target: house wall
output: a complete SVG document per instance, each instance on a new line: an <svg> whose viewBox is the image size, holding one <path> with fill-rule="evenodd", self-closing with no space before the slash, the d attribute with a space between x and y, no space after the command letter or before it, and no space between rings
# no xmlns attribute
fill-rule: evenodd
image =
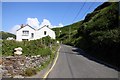
<svg viewBox="0 0 120 80"><path fill-rule="evenodd" d="M49 36L53 39L55 39L55 32L49 28L48 27L44 27L42 28L39 30L38 30L36 35L37 37L36 38L38 39L44 37ZM46 36L44 33L46 30Z"/></svg>
<svg viewBox="0 0 120 80"><path fill-rule="evenodd" d="M22 41L22 39L34 40L35 36L35 30L29 27L30 26L24 26L26 27L22 28L16 32L16 40L18 41ZM29 31L29 34L27 35L23 35L23 31ZM34 37L32 39L31 34L32 33L34 33Z"/></svg>
<svg viewBox="0 0 120 80"><path fill-rule="evenodd" d="M53 39L55 39L55 32L46 26L42 28L39 30L35 30L28 26L24 26L26 27L22 28L16 32L16 40L18 41L22 41L22 39L34 40L39 39L43 37L49 36ZM29 31L29 35L25 36L27 35L23 35L23 31ZM34 37L32 39L31 34L32 33L34 33ZM46 35L45 33L46 30Z"/></svg>

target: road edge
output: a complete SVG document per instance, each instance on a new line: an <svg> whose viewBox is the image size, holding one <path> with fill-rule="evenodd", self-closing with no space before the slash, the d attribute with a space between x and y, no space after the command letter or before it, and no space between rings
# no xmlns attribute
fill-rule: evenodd
<svg viewBox="0 0 120 80"><path fill-rule="evenodd" d="M59 55L59 53L61 46L60 46L57 52L56 58L54 60L53 64L49 70L44 74L43 79L46 79L47 77L54 67L58 59Z"/></svg>

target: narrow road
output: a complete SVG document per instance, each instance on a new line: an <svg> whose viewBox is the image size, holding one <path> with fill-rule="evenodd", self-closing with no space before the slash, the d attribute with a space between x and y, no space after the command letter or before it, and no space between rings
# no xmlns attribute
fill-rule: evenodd
<svg viewBox="0 0 120 80"><path fill-rule="evenodd" d="M79 54L80 53L85 54L81 51L78 52L78 49L74 47L65 45L61 45L61 48L59 52L59 56L57 62L51 72L49 73L48 78L118 78L118 71L117 71L113 69L103 65L94 61L90 60L87 58Z"/></svg>

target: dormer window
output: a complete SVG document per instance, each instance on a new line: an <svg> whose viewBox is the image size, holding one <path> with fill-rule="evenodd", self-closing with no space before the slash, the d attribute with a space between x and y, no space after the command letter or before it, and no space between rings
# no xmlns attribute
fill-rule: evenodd
<svg viewBox="0 0 120 80"><path fill-rule="evenodd" d="M29 35L29 31L25 30L23 32L23 36L28 36Z"/></svg>

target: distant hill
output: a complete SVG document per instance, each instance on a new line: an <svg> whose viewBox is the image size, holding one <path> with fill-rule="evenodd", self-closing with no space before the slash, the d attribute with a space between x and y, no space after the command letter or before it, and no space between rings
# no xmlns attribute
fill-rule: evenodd
<svg viewBox="0 0 120 80"><path fill-rule="evenodd" d="M120 21L119 14L119 6L117 2L106 2L96 8L92 13L87 14L87 15L83 21L80 21L64 27L60 28L56 28L54 29L58 35L57 35L57 39L62 41L65 44L67 44L79 47L85 51L89 54L107 62L113 65L118 67L118 63L117 62L119 58L118 56L120 51L119 49L120 45L120 26L118 24L119 19ZM71 33L69 35L69 29L71 29ZM61 31L60 35L59 33L60 29Z"/></svg>
<svg viewBox="0 0 120 80"><path fill-rule="evenodd" d="M2 40L9 38L7 37L11 37L16 38L16 34L15 36L14 34L2 31L0 33L0 39L4 39Z"/></svg>

